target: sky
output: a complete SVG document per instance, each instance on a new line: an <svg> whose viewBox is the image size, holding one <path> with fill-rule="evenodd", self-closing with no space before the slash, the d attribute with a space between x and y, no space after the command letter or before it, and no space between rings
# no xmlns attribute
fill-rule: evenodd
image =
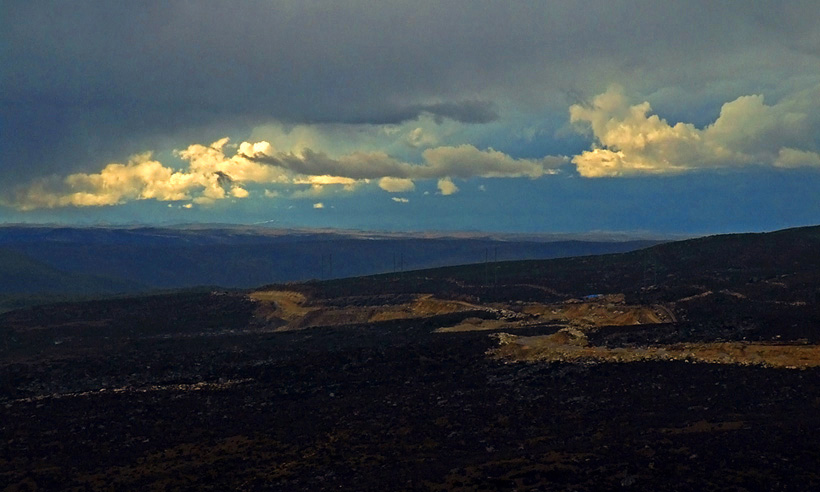
<svg viewBox="0 0 820 492"><path fill-rule="evenodd" d="M73 225L219 223L398 231L455 230L540 233L610 231L692 234L769 230L820 223L820 11L815 1L534 1L530 2L442 1L40 2L4 0L0 3L0 223L53 223Z"/></svg>

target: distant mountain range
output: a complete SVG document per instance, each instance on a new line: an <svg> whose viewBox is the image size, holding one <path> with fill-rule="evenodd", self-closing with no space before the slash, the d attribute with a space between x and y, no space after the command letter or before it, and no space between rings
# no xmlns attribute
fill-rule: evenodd
<svg viewBox="0 0 820 492"><path fill-rule="evenodd" d="M631 251L656 244L658 240L586 240L544 237L463 233L453 235L286 230L241 226L159 228L155 227L103 228L8 226L0 228L0 297L0 307L8 308L52 299L71 298L207 286L246 288L263 284L359 276L379 273L502 260L544 259Z"/></svg>

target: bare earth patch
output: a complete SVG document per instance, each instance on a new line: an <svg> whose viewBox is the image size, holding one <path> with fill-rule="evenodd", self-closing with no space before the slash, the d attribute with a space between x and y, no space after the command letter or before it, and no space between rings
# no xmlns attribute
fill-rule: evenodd
<svg viewBox="0 0 820 492"><path fill-rule="evenodd" d="M329 306L317 301L308 299L305 295L298 292L279 290L253 292L250 296L257 304L255 315L258 320L280 331L285 331L315 327L339 326L353 324L364 324L384 321L421 318L438 315L485 309L487 308L465 302L439 299L430 294L417 294L411 302L378 306L347 306L343 307Z"/></svg>
<svg viewBox="0 0 820 492"><path fill-rule="evenodd" d="M510 306L503 304L492 304L482 308L499 314L499 319L468 318L455 326L440 328L436 332L454 332L514 329L548 324L569 326L584 329L593 329L606 326L628 326L644 324L661 324L675 321L674 315L666 307L659 305L646 306L625 304L623 294L613 294L583 300L575 299L559 303L546 304L540 303L521 303L515 306Z"/></svg>
<svg viewBox="0 0 820 492"><path fill-rule="evenodd" d="M493 356L512 361L625 362L654 361L680 361L724 364L755 365L770 367L795 369L820 366L820 345L737 342L687 343L658 346L609 348L589 345L583 332L564 329L552 335L521 337L504 333L499 335L499 347L491 351Z"/></svg>

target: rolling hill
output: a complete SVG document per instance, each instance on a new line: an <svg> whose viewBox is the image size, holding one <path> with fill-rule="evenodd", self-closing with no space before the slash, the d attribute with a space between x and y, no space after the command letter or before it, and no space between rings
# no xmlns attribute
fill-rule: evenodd
<svg viewBox="0 0 820 492"><path fill-rule="evenodd" d="M657 243L653 241L620 241L538 240L513 236L485 237L469 235L446 237L424 235L376 234L305 231L285 231L248 227L112 228L20 227L0 227L0 286L0 294L9 302L23 303L55 296L67 298L118 293L122 294L217 285L226 288L247 288L267 283L356 276L383 272L475 262L490 258L522 259L529 258L549 258L626 251Z"/></svg>
<svg viewBox="0 0 820 492"><path fill-rule="evenodd" d="M14 488L188 488L284 490L681 490L806 490L820 486L817 413L820 409L820 226L757 234L724 235L663 244L633 252L547 260L486 263L331 280L272 284L243 291L211 290L48 305L0 314L0 431L7 446L0 456L0 476Z"/></svg>

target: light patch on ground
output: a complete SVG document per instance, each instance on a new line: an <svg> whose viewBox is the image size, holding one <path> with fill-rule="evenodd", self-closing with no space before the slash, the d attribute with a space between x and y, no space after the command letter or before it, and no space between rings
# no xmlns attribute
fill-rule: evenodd
<svg viewBox="0 0 820 492"><path fill-rule="evenodd" d="M280 331L325 326L336 326L421 318L462 312L481 311L488 313L486 317L469 317L452 326L438 328L436 332L454 332L514 329L538 325L557 324L588 329L592 329L604 326L624 326L651 323L666 323L675 321L674 316L667 308L658 305L646 306L625 304L623 295L615 294L581 300L577 299L555 304L525 303L511 307L504 304L477 304L461 301L440 299L430 294L418 294L409 303L360 306L353 305L331 306L298 292L285 290L254 291L249 297L257 302L256 319L270 329Z"/></svg>
<svg viewBox="0 0 820 492"><path fill-rule="evenodd" d="M593 327L606 326L624 326L642 324L654 324L674 321L674 316L666 309L661 306L623 305L623 296L608 296L599 300L585 302L573 301L557 304L525 304L521 313L536 315L541 322L560 322L572 325Z"/></svg>
<svg viewBox="0 0 820 492"><path fill-rule="evenodd" d="M682 343L663 346L631 347L612 348L589 345L585 334L578 329L568 328L551 335L526 337L520 337L504 333L498 335L499 347L490 351L492 356L511 361L618 362L662 361L679 361L724 364L753 365L781 368L803 368L820 366L820 346L812 345L796 345L749 342Z"/></svg>
<svg viewBox="0 0 820 492"><path fill-rule="evenodd" d="M490 320L472 317L464 320L459 324L449 327L445 327L434 330L438 333L440 333L474 331L482 331L506 329L519 328L525 326L520 322L513 322L502 320Z"/></svg>
<svg viewBox="0 0 820 492"><path fill-rule="evenodd" d="M439 299L430 294L417 295L411 302L394 305L372 306L349 306L341 307L329 306L310 300L299 292L273 290L254 292L249 296L257 302L256 318L280 331L326 326L337 326L355 324L362 324L394 320L423 318L431 316L484 309L480 306L464 302Z"/></svg>
<svg viewBox="0 0 820 492"><path fill-rule="evenodd" d="M492 304L483 308L498 315L498 319L490 319L468 318L456 325L438 329L437 332L453 332L513 329L548 324L556 324L584 328L594 328L606 326L626 326L644 324L655 324L675 322L674 314L663 306L658 305L646 306L625 304L623 294L614 294L583 300L576 299L556 304L528 303L517 305L512 312L506 304Z"/></svg>
<svg viewBox="0 0 820 492"><path fill-rule="evenodd" d="M257 302L256 316L267 321L275 319L280 319L286 322L293 322L302 318L315 309L304 306L307 300L305 296L299 292L278 290L272 290L270 291L258 291L250 294L250 298Z"/></svg>
<svg viewBox="0 0 820 492"><path fill-rule="evenodd" d="M444 300L436 298L431 294L425 294L417 297L414 302L393 307L393 306L378 308L376 312L371 315L370 321L383 321L399 319L405 319L447 314L472 310L481 309L481 306L460 301Z"/></svg>

